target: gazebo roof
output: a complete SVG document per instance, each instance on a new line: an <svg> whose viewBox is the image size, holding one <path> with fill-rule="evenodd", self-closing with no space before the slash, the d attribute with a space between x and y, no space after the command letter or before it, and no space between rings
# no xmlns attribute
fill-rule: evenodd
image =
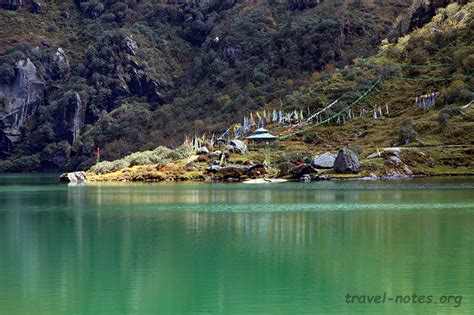
<svg viewBox="0 0 474 315"><path fill-rule="evenodd" d="M269 133L268 132L268 130L262 127L262 128L257 129L254 133L255 134Z"/></svg>
<svg viewBox="0 0 474 315"><path fill-rule="evenodd" d="M256 130L251 136L247 137L247 139L254 140L262 139L263 140L272 140L276 139L276 136L270 134L267 129L262 128L260 128Z"/></svg>

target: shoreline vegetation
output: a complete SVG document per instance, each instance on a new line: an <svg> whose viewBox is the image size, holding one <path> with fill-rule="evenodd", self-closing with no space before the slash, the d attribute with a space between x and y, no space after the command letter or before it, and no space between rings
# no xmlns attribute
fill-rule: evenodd
<svg viewBox="0 0 474 315"><path fill-rule="evenodd" d="M227 147L228 151L220 150L199 150L199 155L188 146L183 145L173 150L165 147L159 147L154 150L134 153L119 160L100 162L84 173L88 182L109 182L132 181L150 182L167 181L207 181L263 183L276 182L282 180L306 182L324 180L378 180L436 176L474 176L474 171L470 157L474 151L474 146L421 147L355 148L291 154L284 150L282 145L271 152L271 163L267 166L263 165L264 151L252 151L242 154ZM354 169L347 168L341 172L340 163L347 164L357 164ZM333 164L341 155L346 155L346 160L339 161L339 168ZM225 163L222 163L222 155L226 156Z"/></svg>

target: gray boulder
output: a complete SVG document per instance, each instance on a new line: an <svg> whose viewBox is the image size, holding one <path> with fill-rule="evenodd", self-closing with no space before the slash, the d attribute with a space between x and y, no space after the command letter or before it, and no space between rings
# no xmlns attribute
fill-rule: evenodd
<svg viewBox="0 0 474 315"><path fill-rule="evenodd" d="M310 175L308 174L303 175L300 179L300 182L311 182L311 180L312 180Z"/></svg>
<svg viewBox="0 0 474 315"><path fill-rule="evenodd" d="M218 165L212 165L208 167L207 170L208 172L213 173L217 173L220 169L221 167Z"/></svg>
<svg viewBox="0 0 474 315"><path fill-rule="evenodd" d="M359 160L357 156L354 152L349 149L345 148L343 148L339 150L339 151L334 163L334 170L339 173L357 173L359 172L360 164Z"/></svg>
<svg viewBox="0 0 474 315"><path fill-rule="evenodd" d="M333 168L335 160L337 156L336 154L330 153L323 153L323 154L316 156L311 163L313 167L318 168Z"/></svg>
<svg viewBox="0 0 474 315"><path fill-rule="evenodd" d="M201 147L197 149L196 154L201 155L208 155L209 153L209 151L207 147Z"/></svg>
<svg viewBox="0 0 474 315"><path fill-rule="evenodd" d="M222 151L217 150L212 152L209 155L209 157L214 158L220 158L220 157L222 153Z"/></svg>
<svg viewBox="0 0 474 315"><path fill-rule="evenodd" d="M76 172L64 173L60 175L60 183L71 183L76 184L85 183L86 181L86 177L85 172L81 171Z"/></svg>
<svg viewBox="0 0 474 315"><path fill-rule="evenodd" d="M236 152L243 154L244 153L247 151L247 147L245 143L243 141L236 139L232 139L234 140L230 140L230 142L229 142L232 147L233 151Z"/></svg>

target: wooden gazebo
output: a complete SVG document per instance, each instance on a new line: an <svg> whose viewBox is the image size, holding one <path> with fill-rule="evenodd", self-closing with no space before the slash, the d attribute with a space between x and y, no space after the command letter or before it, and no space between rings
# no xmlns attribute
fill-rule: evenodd
<svg viewBox="0 0 474 315"><path fill-rule="evenodd" d="M263 128L259 128L250 136L246 138L248 141L249 149L251 149L255 150L261 148L269 147L273 147L277 138L277 137L269 133L269 131Z"/></svg>

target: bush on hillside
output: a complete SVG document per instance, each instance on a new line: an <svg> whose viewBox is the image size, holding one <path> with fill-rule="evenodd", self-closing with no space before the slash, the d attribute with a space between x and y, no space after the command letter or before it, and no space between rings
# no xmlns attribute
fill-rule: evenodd
<svg viewBox="0 0 474 315"><path fill-rule="evenodd" d="M314 144L315 143L319 140L319 138L316 133L312 132L304 136L303 141L306 143Z"/></svg>
<svg viewBox="0 0 474 315"><path fill-rule="evenodd" d="M413 121L410 119L406 119L403 123L401 127L397 129L396 133L398 142L398 144L402 145L406 145L410 143L415 140L417 136L416 132L413 127Z"/></svg>
<svg viewBox="0 0 474 315"><path fill-rule="evenodd" d="M352 151L357 155L360 156L363 152L363 148L358 146L349 146L348 149Z"/></svg>
<svg viewBox="0 0 474 315"><path fill-rule="evenodd" d="M460 108L451 106L445 108L439 113L438 117L438 121L441 128L444 128L447 124L450 118L457 116L462 114L462 110Z"/></svg>
<svg viewBox="0 0 474 315"><path fill-rule="evenodd" d="M460 80L455 80L446 88L441 91L441 97L446 99L447 104L464 103L469 101L473 98L474 94L473 92L471 92L467 84Z"/></svg>

